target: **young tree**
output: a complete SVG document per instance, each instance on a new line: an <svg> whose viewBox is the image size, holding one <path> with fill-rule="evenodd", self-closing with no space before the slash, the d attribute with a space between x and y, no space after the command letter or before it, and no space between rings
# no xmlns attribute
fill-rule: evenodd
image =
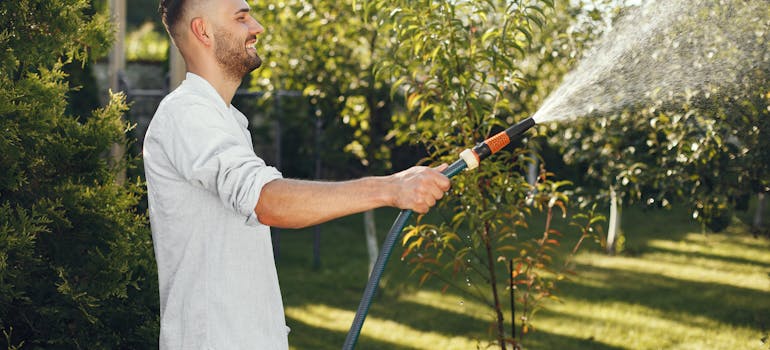
<svg viewBox="0 0 770 350"><path fill-rule="evenodd" d="M528 56L531 45L553 11L554 5L551 1L406 1L374 1L381 16L391 18L383 24L396 37L390 53L377 64L378 77L392 83L392 94L404 96L405 109L395 116L399 136L402 140L424 145L430 152L429 159L453 162L460 151L531 113L530 106L514 101L528 82L524 70L528 60L537 60L538 56ZM489 307L492 312L493 339L490 343L501 348L521 346L521 339L532 327L532 317L543 301L554 298L554 282L563 276L557 265L553 250L559 243L559 233L551 225L551 219L560 208L566 211L567 197L562 188L568 183L553 181L550 173L541 172L534 191L523 175L530 161L524 149L504 150L474 171L455 176L450 197L441 202L452 209L453 217L440 225L421 222L405 233L403 240L406 250L403 256L413 263L422 283L431 278L439 279L450 288ZM526 230L532 220L533 208L546 212L546 223L542 236L528 238ZM508 307L519 310L508 332L505 313ZM597 218L587 215L583 233L588 235ZM513 303L507 302L504 293L510 293ZM520 324L522 329L518 336L514 328Z"/></svg>
<svg viewBox="0 0 770 350"><path fill-rule="evenodd" d="M125 167L128 163L111 166L107 156L111 145L125 142L125 132L129 127L120 117L127 108L123 95L113 94L108 105L86 116L69 115L67 111L68 96L79 87L69 85L62 65L104 55L109 46L112 28L105 16L93 13L87 0L21 0L0 2L0 16L4 22L0 35L0 141L0 218L0 326L8 348L148 348L156 345L157 319L157 290L151 243L146 217L135 209L143 193L139 180L118 186L115 181L116 166Z"/></svg>

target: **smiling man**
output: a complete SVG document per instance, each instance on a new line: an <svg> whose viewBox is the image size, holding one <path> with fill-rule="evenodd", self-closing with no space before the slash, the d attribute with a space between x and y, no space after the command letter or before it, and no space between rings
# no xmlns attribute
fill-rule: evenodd
<svg viewBox="0 0 770 350"><path fill-rule="evenodd" d="M269 226L302 227L382 206L390 206L425 213L449 189L449 180L439 172L447 165L436 168L414 167L389 176L364 178L345 182L319 182L285 179L255 154L245 116L230 103L244 76L262 64L255 47L256 37L265 30L254 18L247 3L241 0L162 0L159 9L167 30L184 58L188 71L184 82L161 102L145 137L143 154L148 191L149 210L160 287L161 327L159 342L161 350L227 349L288 349L288 334L271 244Z"/></svg>

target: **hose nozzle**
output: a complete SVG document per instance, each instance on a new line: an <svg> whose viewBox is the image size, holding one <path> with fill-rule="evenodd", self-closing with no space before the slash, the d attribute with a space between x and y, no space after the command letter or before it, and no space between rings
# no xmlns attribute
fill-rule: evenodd
<svg viewBox="0 0 770 350"><path fill-rule="evenodd" d="M480 161L497 152L506 146L516 137L520 135L535 125L535 121L532 117L528 117L520 122L478 144L472 149L467 149L460 154L460 157L466 162L468 169L473 169L479 166Z"/></svg>

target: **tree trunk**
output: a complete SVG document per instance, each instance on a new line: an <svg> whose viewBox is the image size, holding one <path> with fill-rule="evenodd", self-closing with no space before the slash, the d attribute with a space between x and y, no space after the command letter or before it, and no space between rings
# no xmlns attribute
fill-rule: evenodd
<svg viewBox="0 0 770 350"><path fill-rule="evenodd" d="M528 165L527 173L526 178L528 183L533 186L536 185L539 172L539 164L538 159L534 150L529 153L533 160L533 162Z"/></svg>
<svg viewBox="0 0 770 350"><path fill-rule="evenodd" d="M495 262L496 262L491 241L489 234L490 229L489 224L485 224L482 238L484 242L487 256L487 266L489 273L489 280L493 296L494 306L494 310L497 316L497 336L499 345L501 350L506 350L504 327L504 318L497 289L497 283L495 269Z"/></svg>
<svg viewBox="0 0 770 350"><path fill-rule="evenodd" d="M378 256L378 252L379 252L377 240L375 223L374 210L369 210L364 212L364 220L366 241L369 258L369 267L368 269L370 275L374 265Z"/></svg>
<svg viewBox="0 0 770 350"><path fill-rule="evenodd" d="M528 192L526 204L529 205L534 205L534 198L537 191L537 184L539 172L539 162L534 149L531 149L530 154L534 162L529 163L527 169L526 175L526 179L531 188Z"/></svg>
<svg viewBox="0 0 770 350"><path fill-rule="evenodd" d="M753 228L758 229L763 226L763 213L765 209L767 196L764 192L760 192L757 196L758 200L757 202L757 206L753 220L753 225L752 223Z"/></svg>
<svg viewBox="0 0 770 350"><path fill-rule="evenodd" d="M110 0L109 4L110 8L110 14L115 24L115 35L113 45L108 59L109 65L109 85L114 93L118 92L120 87L120 75L125 71L125 55L124 46L126 31L126 0Z"/></svg>
<svg viewBox="0 0 770 350"><path fill-rule="evenodd" d="M111 0L109 3L111 16L115 24L115 38L112 49L109 55L109 83L111 92L116 93L122 90L121 77L124 73L125 69L125 56L124 45L126 30L126 0ZM124 184L126 180L126 168L122 165L126 152L126 146L122 143L116 143L111 146L110 155L112 164L116 166L115 182L119 184Z"/></svg>
<svg viewBox="0 0 770 350"><path fill-rule="evenodd" d="M608 231L607 242L607 250L608 254L613 255L616 253L616 248L617 240L621 233L621 213L622 215L621 201L618 197L617 191L615 190L614 186L610 186L610 214Z"/></svg>

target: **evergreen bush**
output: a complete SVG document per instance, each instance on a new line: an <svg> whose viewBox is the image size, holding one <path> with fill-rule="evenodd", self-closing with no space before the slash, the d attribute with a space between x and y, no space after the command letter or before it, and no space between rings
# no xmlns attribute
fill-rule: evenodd
<svg viewBox="0 0 770 350"><path fill-rule="evenodd" d="M0 16L4 23L0 32L0 167L0 326L7 348L149 348L157 346L157 287L151 241L146 216L135 209L144 193L139 179L118 184L114 175L119 168L130 166L130 162L111 162L108 155L113 144L126 142L125 133L130 127L121 117L127 108L123 94L112 94L107 105L86 116L71 115L68 111L68 96L79 87L70 85L62 66L75 62L85 65L89 58L103 56L108 50L113 29L104 15L94 14L87 0L19 0L0 2Z"/></svg>

